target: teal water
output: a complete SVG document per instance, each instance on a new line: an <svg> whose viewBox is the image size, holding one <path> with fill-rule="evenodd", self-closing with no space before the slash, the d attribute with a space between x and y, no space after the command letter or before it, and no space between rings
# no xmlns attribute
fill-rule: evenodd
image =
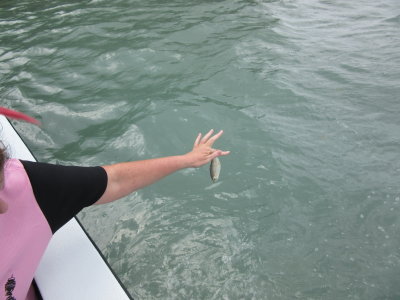
<svg viewBox="0 0 400 300"><path fill-rule="evenodd" d="M116 203L84 210L79 218L131 294L138 299L400 299L400 187L400 2L396 0L328 1L309 0L279 1L1 1L0 6L0 104L31 114L43 122L42 129L16 122L16 127L39 161L56 163L94 165L178 154L189 151L197 133L222 128L226 132L215 146L233 152L223 159L220 182L212 186L207 168L185 170Z"/></svg>

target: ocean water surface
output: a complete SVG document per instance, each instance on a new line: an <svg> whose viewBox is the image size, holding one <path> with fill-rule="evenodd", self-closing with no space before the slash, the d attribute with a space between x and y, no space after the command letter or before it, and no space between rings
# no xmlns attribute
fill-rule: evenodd
<svg viewBox="0 0 400 300"><path fill-rule="evenodd" d="M224 128L225 133L215 146L232 152L221 159L222 169L220 180L212 185L207 167L181 171L156 184L109 205L86 208L78 217L134 299L400 299L400 28L400 2L396 0L372 1L285 0L277 1L139 1L131 0L109 1L23 1L0 2L0 105L26 112L42 121L43 127L37 128L25 123L15 123L16 128L39 161L72 165L98 165L185 153L189 151L198 132Z"/></svg>

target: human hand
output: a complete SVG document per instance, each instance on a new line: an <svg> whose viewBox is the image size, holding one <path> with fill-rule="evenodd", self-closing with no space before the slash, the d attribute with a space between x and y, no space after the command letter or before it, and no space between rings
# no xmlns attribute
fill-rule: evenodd
<svg viewBox="0 0 400 300"><path fill-rule="evenodd" d="M214 131L212 128L203 138L201 133L199 133L194 143L193 150L185 155L188 163L188 167L199 167L206 164L216 157L228 155L231 151L224 151L217 149L213 149L212 147L215 141L223 134L223 130L219 131L217 134L213 135Z"/></svg>

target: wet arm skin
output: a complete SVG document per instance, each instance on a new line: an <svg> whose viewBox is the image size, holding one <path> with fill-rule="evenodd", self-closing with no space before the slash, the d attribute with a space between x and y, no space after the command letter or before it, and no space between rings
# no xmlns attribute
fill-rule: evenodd
<svg viewBox="0 0 400 300"><path fill-rule="evenodd" d="M104 204L116 200L129 194L139 189L154 183L163 178L179 170L186 168L199 167L209 162L214 158L220 156L227 155L231 152L214 149L212 147L213 143L223 134L222 130L213 136L213 130L210 130L203 138L201 132L196 139L192 151L186 154L182 155L165 157L138 161L126 162L103 166L108 176L108 181L106 189L102 197L95 204Z"/></svg>

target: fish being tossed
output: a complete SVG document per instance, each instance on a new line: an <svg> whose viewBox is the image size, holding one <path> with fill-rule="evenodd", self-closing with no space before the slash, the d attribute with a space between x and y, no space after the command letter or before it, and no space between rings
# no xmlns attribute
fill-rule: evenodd
<svg viewBox="0 0 400 300"><path fill-rule="evenodd" d="M212 147L215 141L223 134L223 130L220 130L216 135L212 136L212 135L214 131L212 128L203 138L201 133L199 133L194 144L194 149L199 146L203 144L210 148L209 149L205 151L208 151L207 155L213 157L211 160L210 167L210 174L211 178L214 183L218 180L220 174L221 168L221 164L219 159L218 156L224 156L230 154L230 151L224 151L216 149L213 149Z"/></svg>
<svg viewBox="0 0 400 300"><path fill-rule="evenodd" d="M214 183L219 179L220 172L221 170L221 165L220 161L218 157L217 157L213 159L212 160L210 164L210 174L211 178Z"/></svg>

